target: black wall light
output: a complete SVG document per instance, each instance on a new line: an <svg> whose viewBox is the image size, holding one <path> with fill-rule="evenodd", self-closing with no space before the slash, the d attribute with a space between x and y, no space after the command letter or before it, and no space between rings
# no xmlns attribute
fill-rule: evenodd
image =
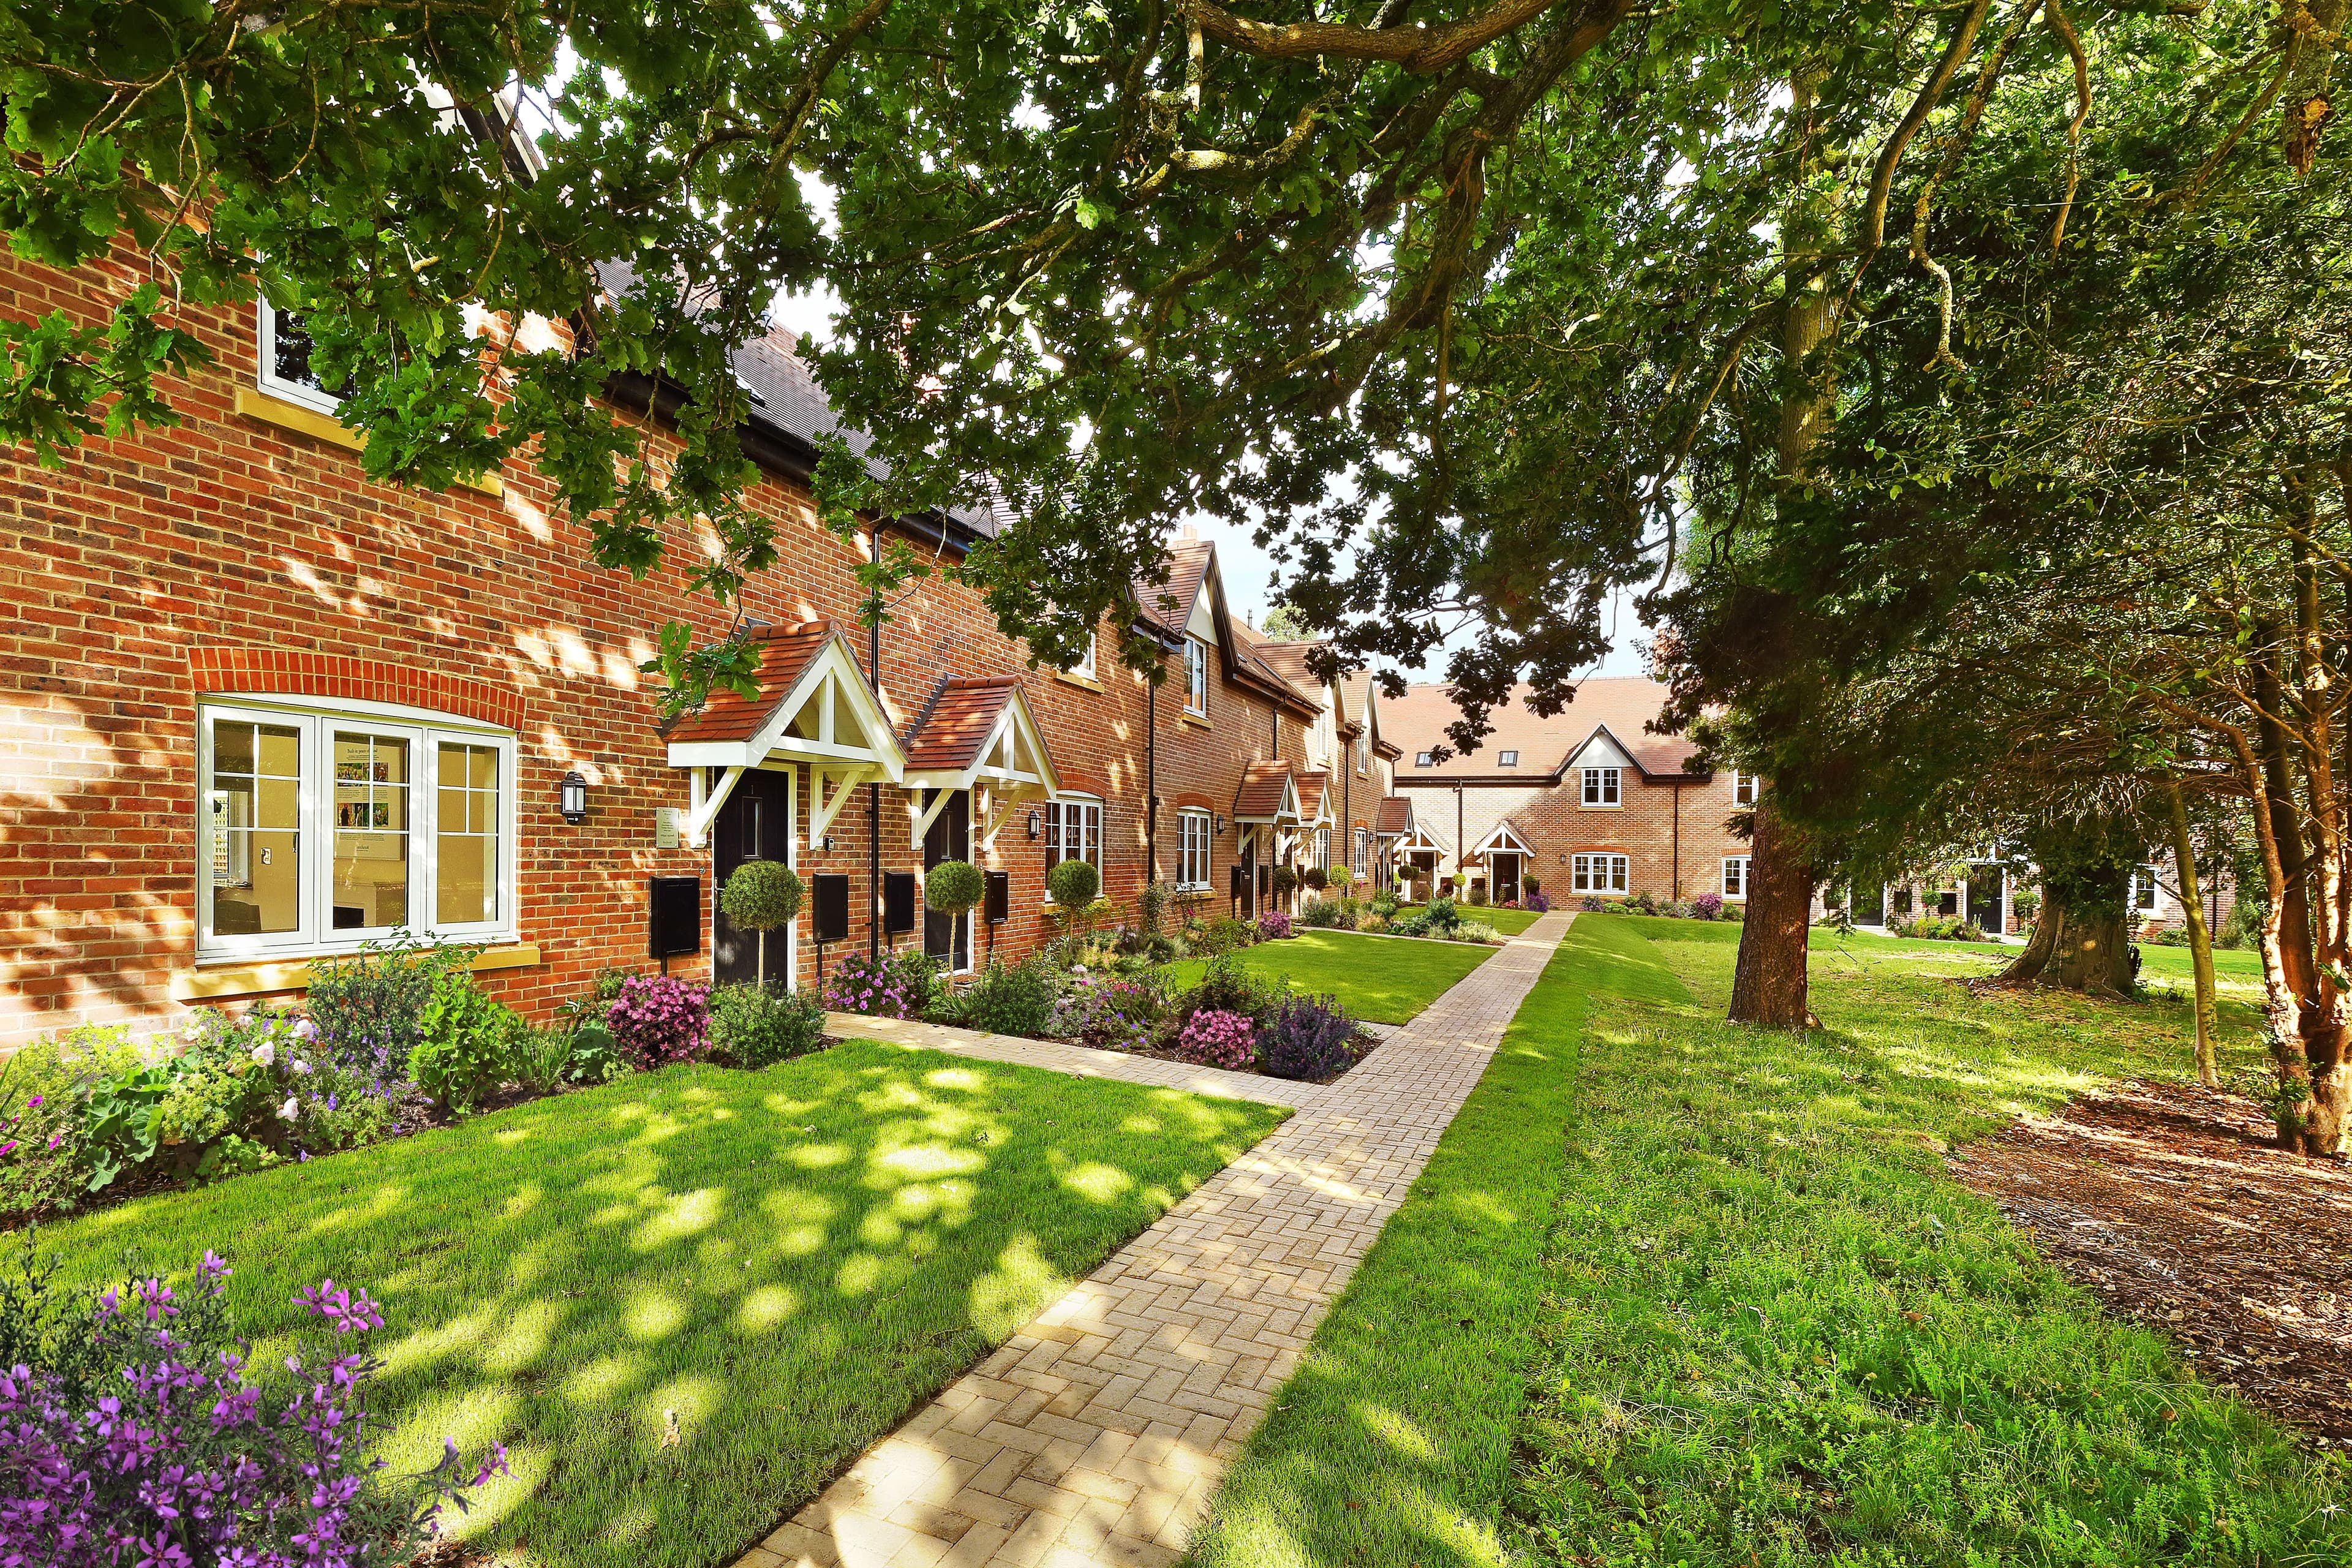
<svg viewBox="0 0 2352 1568"><path fill-rule="evenodd" d="M1033 809L1027 815L1027 837L1033 841L1038 839L1041 834L1041 813Z"/></svg>
<svg viewBox="0 0 2352 1568"><path fill-rule="evenodd" d="M584 821L587 815L587 780L575 770L567 773L558 784L559 810L568 824L577 825Z"/></svg>

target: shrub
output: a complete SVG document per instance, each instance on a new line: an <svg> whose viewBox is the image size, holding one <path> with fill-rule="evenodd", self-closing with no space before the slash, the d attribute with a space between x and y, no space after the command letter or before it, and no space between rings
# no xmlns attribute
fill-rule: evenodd
<svg viewBox="0 0 2352 1568"><path fill-rule="evenodd" d="M1335 862L1328 870L1328 885L1343 889L1351 888L1356 873L1345 863Z"/></svg>
<svg viewBox="0 0 2352 1568"><path fill-rule="evenodd" d="M1428 913L1425 910L1399 914L1388 921L1387 928L1391 934L1412 937L1423 937L1437 934Z"/></svg>
<svg viewBox="0 0 2352 1568"><path fill-rule="evenodd" d="M69 1292L57 1284L58 1263L37 1264L28 1240L20 1277L0 1285L0 1352L11 1372L0 1379L7 1499L0 1504L0 1562L92 1568L99 1564L346 1564L360 1568L404 1563L431 1544L438 1506L506 1469L502 1448L470 1479L460 1479L453 1441L442 1464L423 1476L396 1477L370 1458L383 1431L367 1407L379 1363L333 1341L301 1347L282 1361L251 1362L223 1300L228 1267L208 1251L189 1281L131 1278L108 1292ZM295 1298L341 1337L382 1327L382 1315L366 1295L326 1281Z"/></svg>
<svg viewBox="0 0 2352 1568"><path fill-rule="evenodd" d="M625 981L604 1021L618 1049L631 1066L645 1071L700 1058L707 1045L709 1024L707 989L701 984L667 976L632 976Z"/></svg>
<svg viewBox="0 0 2352 1568"><path fill-rule="evenodd" d="M960 917L979 905L985 897L985 878L980 868L965 860L945 860L930 868L924 875L925 906L933 912Z"/></svg>
<svg viewBox="0 0 2352 1568"><path fill-rule="evenodd" d="M519 1076L526 1026L519 1016L481 991L468 972L446 969L436 975L422 1019L422 1038L411 1056L410 1069L420 1089L438 1103L457 1112L471 1111L505 1082Z"/></svg>
<svg viewBox="0 0 2352 1568"><path fill-rule="evenodd" d="M1429 929L1441 934L1449 932L1461 922L1457 903L1451 898L1441 897L1433 900L1423 912Z"/></svg>
<svg viewBox="0 0 2352 1568"><path fill-rule="evenodd" d="M407 1061L410 1053L425 1037L425 1014L443 975L467 973L481 946L423 942L402 934L387 942L367 942L357 954L321 962L315 969L305 996L305 1009L325 1044L323 1048L339 1062L377 1076L414 1077Z"/></svg>
<svg viewBox="0 0 2352 1568"><path fill-rule="evenodd" d="M1273 1077L1317 1081L1330 1079L1354 1063L1350 1042L1356 1026L1329 997L1289 996L1279 1003L1259 1028L1255 1042L1260 1070Z"/></svg>
<svg viewBox="0 0 2352 1568"><path fill-rule="evenodd" d="M1633 912L1650 915L1658 913L1660 906L1654 896L1645 889L1633 894L1625 900L1626 907Z"/></svg>
<svg viewBox="0 0 2352 1568"><path fill-rule="evenodd" d="M1305 906L1298 917L1298 923L1311 929L1351 929L1353 921L1342 900L1328 897L1311 901Z"/></svg>
<svg viewBox="0 0 2352 1568"><path fill-rule="evenodd" d="M1050 1031L1053 1036L1100 1049L1132 1050L1149 1046L1166 1006L1165 997L1150 977L1108 980L1082 974L1074 976L1054 1010Z"/></svg>
<svg viewBox="0 0 2352 1568"><path fill-rule="evenodd" d="M1489 897L1486 885L1482 882L1471 888L1468 896L1468 902L1475 907L1485 907L1488 904Z"/></svg>
<svg viewBox="0 0 2352 1568"><path fill-rule="evenodd" d="M803 1056L824 1047L824 1010L806 994L782 992L756 984L731 984L715 987L709 995L709 1037L711 1059L737 1068L757 1069Z"/></svg>
<svg viewBox="0 0 2352 1568"><path fill-rule="evenodd" d="M526 1026L518 1041L515 1073L517 1082L528 1091L543 1095L558 1091L568 1079L574 1047L573 1032L560 1026Z"/></svg>
<svg viewBox="0 0 2352 1568"><path fill-rule="evenodd" d="M1162 923L1170 904L1175 897L1174 885L1164 879L1146 883L1139 891L1137 901L1137 917L1139 931L1146 940L1160 935Z"/></svg>
<svg viewBox="0 0 2352 1568"><path fill-rule="evenodd" d="M1258 940L1287 940L1294 935L1292 916L1287 912L1277 910L1264 912L1257 919L1255 928Z"/></svg>
<svg viewBox="0 0 2352 1568"><path fill-rule="evenodd" d="M1499 940L1496 928L1485 921L1466 921L1457 927L1452 938L1460 942L1491 945Z"/></svg>
<svg viewBox="0 0 2352 1568"><path fill-rule="evenodd" d="M1055 864L1047 876L1047 890L1055 903L1068 910L1081 910L1095 900L1100 889L1100 875L1092 864L1081 859L1065 859Z"/></svg>
<svg viewBox="0 0 2352 1568"><path fill-rule="evenodd" d="M1180 999L1175 1012L1181 1022L1203 1010L1239 1013L1250 1018L1254 1026L1270 1014L1283 994L1280 984L1255 975L1237 958L1228 954L1211 959L1199 981Z"/></svg>
<svg viewBox="0 0 2352 1568"><path fill-rule="evenodd" d="M1190 1016L1172 1047L1175 1054L1186 1061L1207 1067L1238 1069L1249 1067L1255 1053L1255 1028L1249 1017L1240 1014L1207 1008Z"/></svg>
<svg viewBox="0 0 2352 1568"><path fill-rule="evenodd" d="M994 1034L1044 1038L1053 1020L1058 990L1055 974L1045 963L1034 957L1012 964L992 960L984 973L966 987L961 1001L961 1020L965 1026Z"/></svg>
<svg viewBox="0 0 2352 1568"><path fill-rule="evenodd" d="M1286 897L1299 886L1299 876L1297 871L1286 863L1274 866L1270 874L1269 884L1276 897Z"/></svg>
<svg viewBox="0 0 2352 1568"><path fill-rule="evenodd" d="M918 949L877 954L852 953L840 961L824 984L824 1006L835 1011L899 1019L919 1019L930 1005L937 982L937 965Z"/></svg>
<svg viewBox="0 0 2352 1568"><path fill-rule="evenodd" d="M1579 908L1581 912L1593 913L1608 912L1609 909L1609 902L1598 895L1586 895L1580 900Z"/></svg>
<svg viewBox="0 0 2352 1568"><path fill-rule="evenodd" d="M572 1033L570 1053L564 1074L573 1083L593 1085L619 1078L631 1069L622 1056L606 1022L600 1016L579 1023Z"/></svg>
<svg viewBox="0 0 2352 1568"><path fill-rule="evenodd" d="M1301 884L1311 890L1321 891L1331 886L1331 874L1321 867L1310 866L1302 870L1300 874Z"/></svg>
<svg viewBox="0 0 2352 1568"><path fill-rule="evenodd" d="M1530 875L1524 878L1523 882L1524 892L1528 895L1535 895L1540 893L1542 885L1539 878Z"/></svg>
<svg viewBox="0 0 2352 1568"><path fill-rule="evenodd" d="M1393 918L1402 906L1400 900L1391 892L1384 889L1374 894L1370 901L1370 907L1373 912L1384 918Z"/></svg>
<svg viewBox="0 0 2352 1568"><path fill-rule="evenodd" d="M1720 919L1729 923L1743 923L1745 919L1745 910L1743 905L1737 903L1727 903L1720 913Z"/></svg>
<svg viewBox="0 0 2352 1568"><path fill-rule="evenodd" d="M80 1106L87 1089L100 1079L136 1073L148 1064L121 1026L84 1026L26 1045L0 1068L0 1209L13 1215L74 1207L90 1186L90 1166Z"/></svg>
<svg viewBox="0 0 2352 1568"><path fill-rule="evenodd" d="M1693 909L1690 903L1678 900L1670 900L1658 906L1656 912L1664 918L1685 920L1693 918Z"/></svg>
<svg viewBox="0 0 2352 1568"><path fill-rule="evenodd" d="M1724 906L1724 900L1719 894L1712 892L1699 894L1689 902L1692 918L1706 921L1714 921L1720 918Z"/></svg>
<svg viewBox="0 0 2352 1568"><path fill-rule="evenodd" d="M1368 933L1381 933L1391 931L1391 921L1389 918L1375 911L1360 916L1354 929Z"/></svg>
<svg viewBox="0 0 2352 1568"><path fill-rule="evenodd" d="M1523 901L1522 909L1540 913L1549 912L1552 906L1549 896L1538 892L1530 892Z"/></svg>
<svg viewBox="0 0 2352 1568"><path fill-rule="evenodd" d="M1213 957L1249 945L1255 936L1255 929L1251 923L1234 917L1219 917L1208 922L1191 937L1192 949L1198 955Z"/></svg>

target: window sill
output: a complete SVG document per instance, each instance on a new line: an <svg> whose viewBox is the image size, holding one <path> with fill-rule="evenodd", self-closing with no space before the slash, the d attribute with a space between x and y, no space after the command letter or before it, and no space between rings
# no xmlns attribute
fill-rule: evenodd
<svg viewBox="0 0 2352 1568"><path fill-rule="evenodd" d="M332 961L320 958L236 964L214 968L201 968L174 977L170 990L174 1001L190 1002L238 998L308 989L317 964ZM474 973L537 966L541 963L541 950L535 943L492 947L478 954L469 966Z"/></svg>
<svg viewBox="0 0 2352 1568"><path fill-rule="evenodd" d="M1204 716L1186 710L1180 713L1180 721L1184 724L1206 731L1211 728L1208 719Z"/></svg>
<svg viewBox="0 0 2352 1568"><path fill-rule="evenodd" d="M1619 811L1624 809L1622 803L1607 804L1583 803L1579 805L1578 809L1587 811Z"/></svg>
<svg viewBox="0 0 2352 1568"><path fill-rule="evenodd" d="M1105 689L1100 681L1094 677L1076 671L1055 670L1053 675L1057 681L1095 692L1099 693Z"/></svg>
<svg viewBox="0 0 2352 1568"><path fill-rule="evenodd" d="M330 416L247 386L236 390L234 413L355 453L364 450L365 437ZM457 486L494 498L503 497L502 479L495 473L460 478Z"/></svg>

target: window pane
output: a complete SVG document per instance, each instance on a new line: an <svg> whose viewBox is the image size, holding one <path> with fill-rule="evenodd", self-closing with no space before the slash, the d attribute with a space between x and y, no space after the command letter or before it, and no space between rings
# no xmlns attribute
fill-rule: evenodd
<svg viewBox="0 0 2352 1568"><path fill-rule="evenodd" d="M299 728L220 719L213 722L214 770L208 795L211 837L208 848L213 891L211 936L280 934L295 931L299 925Z"/></svg>
<svg viewBox="0 0 2352 1568"><path fill-rule="evenodd" d="M341 930L389 928L409 921L409 743L402 738L337 730L332 743L333 795L331 927Z"/></svg>
<svg viewBox="0 0 2352 1568"><path fill-rule="evenodd" d="M499 748L442 742L438 749L439 784L434 921L443 924L485 922L499 920L498 893L499 839L501 814L499 789ZM755 824L758 800L747 801Z"/></svg>

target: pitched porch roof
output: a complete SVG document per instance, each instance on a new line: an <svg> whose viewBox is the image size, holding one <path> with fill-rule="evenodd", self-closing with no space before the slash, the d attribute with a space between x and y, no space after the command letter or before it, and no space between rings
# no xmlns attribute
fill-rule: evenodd
<svg viewBox="0 0 2352 1568"><path fill-rule="evenodd" d="M1297 822L1299 817L1299 793L1290 762L1278 759L1251 763L1245 766L1236 795L1234 814L1236 823L1270 823Z"/></svg>
<svg viewBox="0 0 2352 1568"><path fill-rule="evenodd" d="M1015 802L1055 795L1062 783L1018 676L950 678L942 681L911 728L907 741L908 761L903 782L908 791L933 791L928 803L919 807L909 795L914 837L918 843L954 792L978 788L988 803L978 814L982 842L990 841Z"/></svg>
<svg viewBox="0 0 2352 1568"><path fill-rule="evenodd" d="M1330 775L1328 770L1313 770L1297 774L1297 784L1300 820L1306 825L1322 825L1331 822L1328 785Z"/></svg>
<svg viewBox="0 0 2352 1568"><path fill-rule="evenodd" d="M1530 856L1534 853L1526 839L1510 818L1505 817L1477 844L1467 858L1472 861L1483 860L1490 852L1497 852Z"/></svg>
<svg viewBox="0 0 2352 1568"><path fill-rule="evenodd" d="M1380 837L1410 835L1414 829L1413 805L1409 796L1389 795L1380 801L1374 818L1374 833Z"/></svg>

